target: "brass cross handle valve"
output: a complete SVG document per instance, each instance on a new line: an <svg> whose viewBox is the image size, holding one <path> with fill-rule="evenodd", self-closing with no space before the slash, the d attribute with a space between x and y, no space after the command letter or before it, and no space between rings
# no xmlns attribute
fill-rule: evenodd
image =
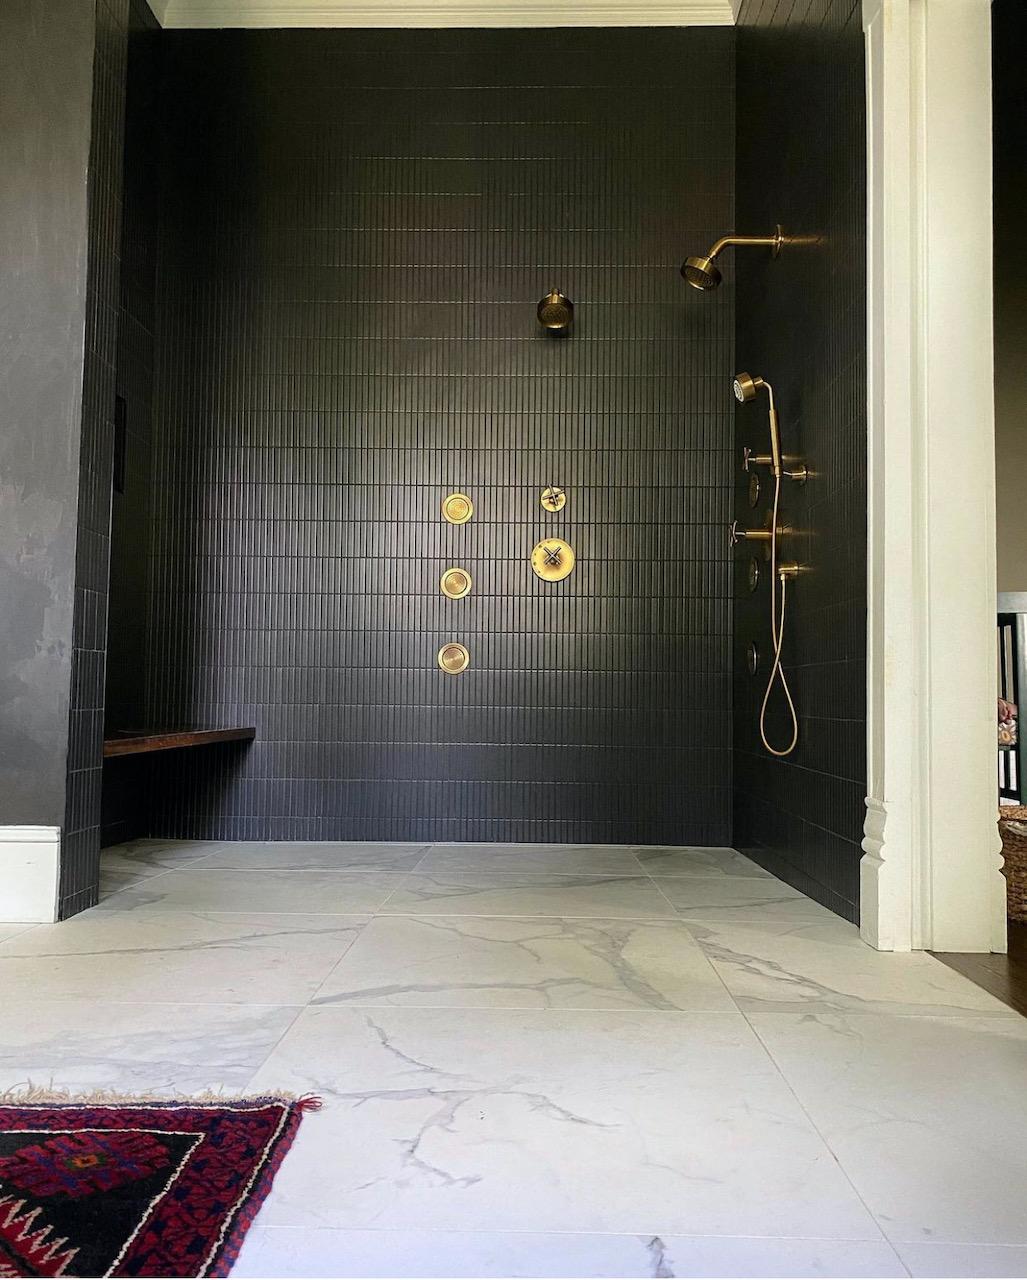
<svg viewBox="0 0 1027 1280"><path fill-rule="evenodd" d="M756 454L747 445L743 449L743 470L747 473L759 466L773 466L773 457L769 454ZM809 477L808 468L803 464L792 470L782 469L782 474L800 484L804 484Z"/></svg>
<svg viewBox="0 0 1027 1280"><path fill-rule="evenodd" d="M729 526L729 546L734 546L743 540L756 540L769 541L773 535L770 529L741 529L736 518Z"/></svg>
<svg viewBox="0 0 1027 1280"><path fill-rule="evenodd" d="M768 454L764 455L754 453L748 445L743 448L743 468L746 473L758 466L764 465L768 466L772 465L773 460L772 456Z"/></svg>
<svg viewBox="0 0 1027 1280"><path fill-rule="evenodd" d="M736 518L729 526L729 546L735 546L741 541L745 540L769 542L774 535L770 527L758 529L748 529L740 528ZM778 526L777 535L782 537L792 531L786 527ZM770 513L768 511L768 526L771 519Z"/></svg>

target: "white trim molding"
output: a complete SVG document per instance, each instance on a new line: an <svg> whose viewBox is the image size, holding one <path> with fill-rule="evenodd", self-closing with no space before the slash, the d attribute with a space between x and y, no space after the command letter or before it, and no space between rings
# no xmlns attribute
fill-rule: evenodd
<svg viewBox="0 0 1027 1280"><path fill-rule="evenodd" d="M0 826L0 923L53 923L57 918L60 847L60 828L44 826L9 826Z"/></svg>
<svg viewBox="0 0 1027 1280"><path fill-rule="evenodd" d="M479 27L500 28L734 25L736 11L731 0L254 0L252 0L148 0L160 25L169 28L456 28Z"/></svg>
<svg viewBox="0 0 1027 1280"><path fill-rule="evenodd" d="M1005 948L1005 902L997 833L994 425L993 409L990 0L863 0L867 52L868 208L868 798L860 882L863 938L882 950L987 951Z"/></svg>

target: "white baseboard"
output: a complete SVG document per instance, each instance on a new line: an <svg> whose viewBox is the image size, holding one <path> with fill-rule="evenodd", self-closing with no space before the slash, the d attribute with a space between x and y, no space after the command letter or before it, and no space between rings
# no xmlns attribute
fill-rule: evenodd
<svg viewBox="0 0 1027 1280"><path fill-rule="evenodd" d="M51 923L57 920L58 886L60 852L60 828L39 826L0 826L0 923Z"/></svg>

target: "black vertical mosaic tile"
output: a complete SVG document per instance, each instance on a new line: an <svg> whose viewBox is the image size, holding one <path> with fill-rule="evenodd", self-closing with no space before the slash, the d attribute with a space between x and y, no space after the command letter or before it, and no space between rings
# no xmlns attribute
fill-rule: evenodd
<svg viewBox="0 0 1027 1280"><path fill-rule="evenodd" d="M108 573L110 549L110 520L120 279L121 193L128 0L95 0L96 37L94 54L91 135L88 180L88 264L82 421L80 445L71 696L65 824L62 834L59 910L62 919L95 903L98 890Z"/></svg>
<svg viewBox="0 0 1027 1280"><path fill-rule="evenodd" d="M731 832L730 562L724 530L732 506L733 285L704 298L683 286L679 262L734 223L734 32L727 29L669 30L164 32L167 76L157 334L148 710L151 724L256 724L257 742L240 753L169 752L154 790L154 835L200 837L727 843ZM533 544L548 533L568 538L579 558L576 572L559 587L538 582L528 564ZM553 339L535 323L535 303L554 286L576 303L572 336ZM435 663L439 646L454 639L470 648L470 671L450 678ZM463 527L444 523L439 504L452 489L471 495L476 513ZM475 590L460 602L442 597L438 578L452 564L469 569ZM567 487L567 509L547 516L538 498L550 482Z"/></svg>
<svg viewBox="0 0 1027 1280"><path fill-rule="evenodd" d="M866 528L865 107L863 38L859 0L746 0L739 17L737 73L737 224L740 231L767 235L778 222L788 234L820 237L817 246L786 248L777 262L758 250L742 251L728 268L736 277L738 367L771 380L777 394L784 452L805 460L814 474L804 488L785 481L782 523L795 529L784 553L811 570L789 587L784 662L800 717L800 743L794 754L780 761L765 753L758 738L759 708L772 658L767 565L756 593L749 592L746 569L751 551L740 546L736 554L734 605L735 843L765 867L852 921L857 919L866 773ZM768 432L765 401L736 411L736 444L767 452ZM762 523L767 498L749 508L747 479L736 462L735 513L743 524ZM791 724L776 690L768 726L772 743L788 742ZM754 638L762 653L762 673L753 681L746 672L745 647Z"/></svg>
<svg viewBox="0 0 1027 1280"><path fill-rule="evenodd" d="M151 459L157 254L159 237L161 66L162 34L145 0L130 0L127 59L119 321L115 385L123 410L123 486L114 485L111 522L105 732L147 728L146 671L152 477ZM116 757L103 762L102 843L106 845L144 836L149 832L149 766L133 758Z"/></svg>

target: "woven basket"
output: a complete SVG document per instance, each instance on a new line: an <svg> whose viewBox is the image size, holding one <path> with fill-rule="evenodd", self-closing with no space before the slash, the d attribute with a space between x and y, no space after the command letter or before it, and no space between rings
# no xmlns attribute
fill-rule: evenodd
<svg viewBox="0 0 1027 1280"><path fill-rule="evenodd" d="M1007 914L1010 919L1027 923L1027 807L1003 806L1000 811L999 828L1002 840L1004 863L1003 871L1007 882Z"/></svg>

